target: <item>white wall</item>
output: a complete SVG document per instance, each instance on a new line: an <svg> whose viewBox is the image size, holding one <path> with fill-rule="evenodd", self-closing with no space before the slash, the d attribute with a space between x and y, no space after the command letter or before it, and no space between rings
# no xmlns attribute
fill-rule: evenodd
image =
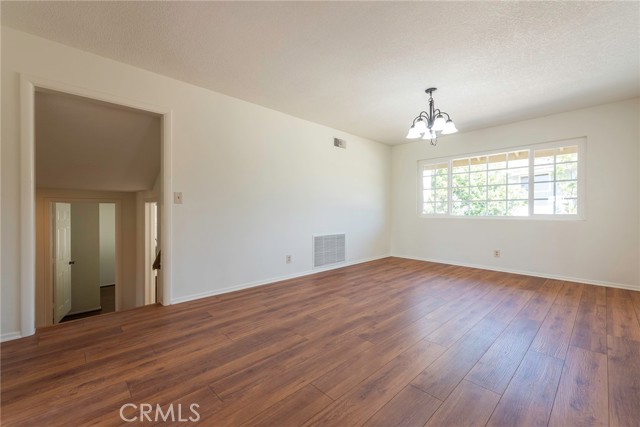
<svg viewBox="0 0 640 427"><path fill-rule="evenodd" d="M116 246L115 238L116 234L115 227L115 204L111 203L99 203L100 249L100 286L111 285L115 283L115 264Z"/></svg>
<svg viewBox="0 0 640 427"><path fill-rule="evenodd" d="M71 270L71 310L69 314L80 313L100 308L100 216L99 203L81 203L71 203L71 257L75 262Z"/></svg>
<svg viewBox="0 0 640 427"><path fill-rule="evenodd" d="M640 289L638 262L640 258L639 201L639 98L466 133L461 133L441 138L436 148L418 140L392 149L392 255L433 260L456 264L481 266L491 269L527 272L543 276L558 276L583 281ZM417 214L417 160L479 152L571 138L586 136L586 219L582 221L458 218L420 218ZM492 249L501 249L501 259L493 258Z"/></svg>
<svg viewBox="0 0 640 427"><path fill-rule="evenodd" d="M345 232L347 236L347 263L388 255L389 251L390 201L390 147L104 58L4 27L2 31L2 273L2 334L6 337L20 329L19 227L20 223L19 194L19 72L172 110L172 161L173 189L183 193L184 204L174 206L172 223L173 263L173 301L180 301L254 283L311 271L311 239L314 234ZM348 140L348 150L333 148L333 136ZM287 253L293 256L293 264L284 264Z"/></svg>

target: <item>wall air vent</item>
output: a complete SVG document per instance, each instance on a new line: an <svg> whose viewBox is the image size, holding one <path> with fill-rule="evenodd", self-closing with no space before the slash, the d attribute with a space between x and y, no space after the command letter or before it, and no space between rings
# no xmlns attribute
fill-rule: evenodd
<svg viewBox="0 0 640 427"><path fill-rule="evenodd" d="M345 261L345 234L332 234L334 235L313 236L313 242L314 246L313 253L313 266L318 267L343 262Z"/></svg>
<svg viewBox="0 0 640 427"><path fill-rule="evenodd" d="M337 138L334 138L334 147L343 148L341 149L346 149L347 145L347 144L346 140Z"/></svg>

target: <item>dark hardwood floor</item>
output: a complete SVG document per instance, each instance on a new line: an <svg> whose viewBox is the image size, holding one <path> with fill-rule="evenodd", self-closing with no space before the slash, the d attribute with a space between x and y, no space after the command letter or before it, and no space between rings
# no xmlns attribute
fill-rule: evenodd
<svg viewBox="0 0 640 427"><path fill-rule="evenodd" d="M100 287L100 298L101 308L102 309L88 312L69 315L65 316L60 322L67 322L72 320L76 320L94 316L114 312L115 310L115 285L109 285Z"/></svg>
<svg viewBox="0 0 640 427"><path fill-rule="evenodd" d="M152 306L69 322L38 331L35 336L1 344L2 426L141 425L120 419L122 405L153 404L151 417L182 405L182 419L192 415L188 405L198 404L199 423L181 422L174 411L174 422L157 421L156 425L265 426L529 426L639 426L640 414L640 292L394 258L385 259L168 307ZM141 416L132 405L123 409L125 417Z"/></svg>

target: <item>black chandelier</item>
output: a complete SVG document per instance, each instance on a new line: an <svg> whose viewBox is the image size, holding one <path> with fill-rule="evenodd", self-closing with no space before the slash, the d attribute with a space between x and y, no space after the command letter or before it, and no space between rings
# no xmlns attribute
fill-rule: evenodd
<svg viewBox="0 0 640 427"><path fill-rule="evenodd" d="M416 139L421 138L425 140L430 140L431 145L437 145L437 132L443 135L456 133L458 131L455 126L448 113L434 108L434 101L431 94L438 88L428 88L425 92L429 94L429 112L423 111L414 119L412 124L406 137L408 139Z"/></svg>

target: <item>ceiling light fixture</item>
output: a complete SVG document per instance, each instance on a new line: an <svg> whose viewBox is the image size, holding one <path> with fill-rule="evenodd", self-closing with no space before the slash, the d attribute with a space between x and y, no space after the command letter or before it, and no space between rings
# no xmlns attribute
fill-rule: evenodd
<svg viewBox="0 0 640 427"><path fill-rule="evenodd" d="M442 135L455 133L458 131L455 126L448 113L434 108L434 101L431 94L438 88L428 88L425 92L429 94L429 112L423 111L414 119L412 124L406 137L408 139L416 139L421 138L425 140L430 140L431 145L437 145L437 131Z"/></svg>

